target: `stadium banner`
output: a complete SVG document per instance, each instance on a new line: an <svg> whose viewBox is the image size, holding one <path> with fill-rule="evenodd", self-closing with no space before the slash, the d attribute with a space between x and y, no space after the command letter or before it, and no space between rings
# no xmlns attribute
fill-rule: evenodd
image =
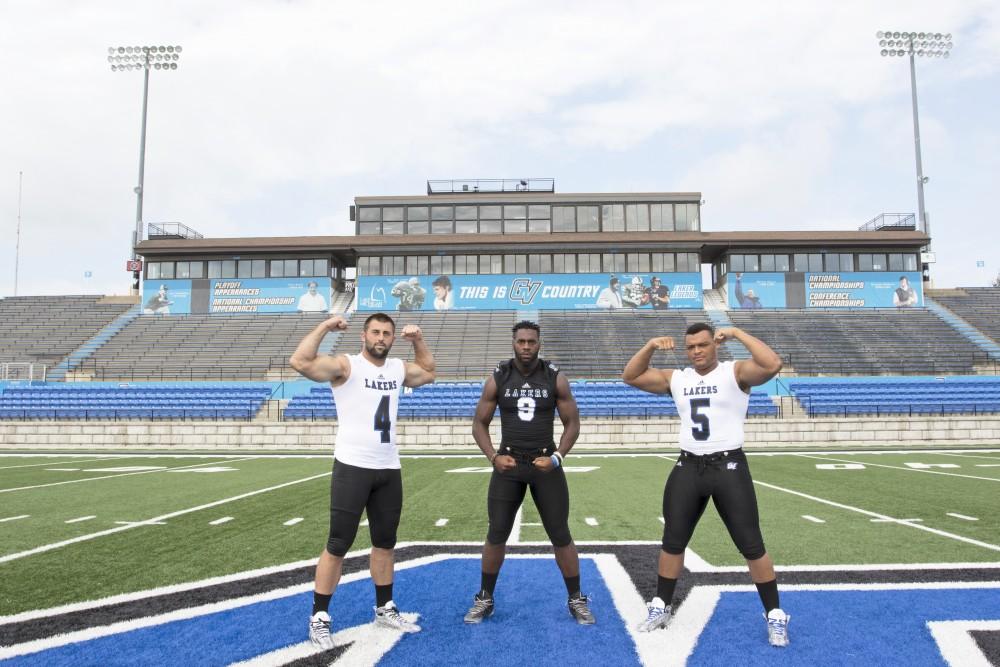
<svg viewBox="0 0 1000 667"><path fill-rule="evenodd" d="M268 313L291 312L328 312L333 281L327 277L307 278L231 279L214 279L209 282L209 313Z"/></svg>
<svg viewBox="0 0 1000 667"><path fill-rule="evenodd" d="M143 315L153 315L220 313L327 312L332 300L332 280L328 277L303 277L305 278L148 280L143 284Z"/></svg>
<svg viewBox="0 0 1000 667"><path fill-rule="evenodd" d="M731 273L726 277L726 290L729 309L794 308L842 308L846 309L919 307L924 305L921 273L912 271L908 272L830 272L802 273L798 272L778 273L773 272Z"/></svg>
<svg viewBox="0 0 1000 667"><path fill-rule="evenodd" d="M192 280L156 280L143 282L142 315L158 315L187 314L191 313Z"/></svg>
<svg viewBox="0 0 1000 667"><path fill-rule="evenodd" d="M919 307L924 305L922 289L922 278L920 272L848 272L836 273L805 273L806 305L811 308L868 308Z"/></svg>
<svg viewBox="0 0 1000 667"><path fill-rule="evenodd" d="M555 274L428 275L418 276L362 276L357 279L358 311L396 310L404 311L459 310L626 309L702 309L701 273L683 273Z"/></svg>
<svg viewBox="0 0 1000 667"><path fill-rule="evenodd" d="M765 272L763 273L730 273L727 288L727 297L729 308L735 309L785 308L787 304L786 299L785 273Z"/></svg>

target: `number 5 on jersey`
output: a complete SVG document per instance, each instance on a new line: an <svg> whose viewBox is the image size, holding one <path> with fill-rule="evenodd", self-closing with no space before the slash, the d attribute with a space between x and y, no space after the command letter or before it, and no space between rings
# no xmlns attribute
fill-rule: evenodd
<svg viewBox="0 0 1000 667"><path fill-rule="evenodd" d="M710 398L699 398L697 399L691 399L690 403L691 411L691 421L699 426L691 429L692 435L696 441L705 441L709 439L710 435L710 427L708 415L699 413L699 409L710 407Z"/></svg>
<svg viewBox="0 0 1000 667"><path fill-rule="evenodd" d="M382 443L390 443L391 420L389 416L389 407L390 397L386 395L382 397L374 415L374 430L380 432Z"/></svg>

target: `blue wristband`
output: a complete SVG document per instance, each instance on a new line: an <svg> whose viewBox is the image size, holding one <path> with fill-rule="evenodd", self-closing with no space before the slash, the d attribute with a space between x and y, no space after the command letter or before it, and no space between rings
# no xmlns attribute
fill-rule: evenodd
<svg viewBox="0 0 1000 667"><path fill-rule="evenodd" d="M552 454L550 458L552 462L554 468L559 468L561 465L561 461L560 457L556 454Z"/></svg>

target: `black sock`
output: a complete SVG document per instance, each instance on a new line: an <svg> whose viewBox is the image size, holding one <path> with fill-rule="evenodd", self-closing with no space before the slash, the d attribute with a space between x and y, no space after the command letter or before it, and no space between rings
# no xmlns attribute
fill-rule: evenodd
<svg viewBox="0 0 1000 667"><path fill-rule="evenodd" d="M487 592L492 598L498 578L499 572L493 573L482 572L481 577L481 590Z"/></svg>
<svg viewBox="0 0 1000 667"><path fill-rule="evenodd" d="M772 610L780 607L779 602L779 597L776 578L768 582L760 583L755 583L758 592L766 613L768 613Z"/></svg>
<svg viewBox="0 0 1000 667"><path fill-rule="evenodd" d="M329 607L330 601L333 593L325 595L314 591L314 598L312 612L313 615L320 611L327 612Z"/></svg>
<svg viewBox="0 0 1000 667"><path fill-rule="evenodd" d="M565 586L570 597L580 593L580 575L569 577L564 577Z"/></svg>
<svg viewBox="0 0 1000 667"><path fill-rule="evenodd" d="M657 580L657 591L656 596L663 600L665 605L670 606L673 597L677 579L668 578L658 575Z"/></svg>
<svg viewBox="0 0 1000 667"><path fill-rule="evenodd" d="M385 585L375 585L376 597L376 603L377 607L384 607L388 602L392 600L393 590L393 584L392 583Z"/></svg>

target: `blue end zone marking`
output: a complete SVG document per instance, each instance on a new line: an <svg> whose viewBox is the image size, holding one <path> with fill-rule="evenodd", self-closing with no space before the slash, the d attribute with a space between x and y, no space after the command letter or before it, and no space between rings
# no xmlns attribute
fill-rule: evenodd
<svg viewBox="0 0 1000 667"><path fill-rule="evenodd" d="M379 664L390 666L409 666L417 664L498 664L553 665L582 664L623 666L640 664L633 643L593 560L580 557L581 582L584 592L592 596L591 607L598 621L594 626L579 626L568 613L566 589L554 559L506 559L495 591L496 611L493 617L478 625L465 625L462 620L479 586L479 559L451 560L422 568L434 572L433 582L418 590L413 583L399 588L407 600L420 605L422 632L408 637Z"/></svg>
<svg viewBox="0 0 1000 667"><path fill-rule="evenodd" d="M790 646L781 650L768 645L759 597L751 592L724 592L689 661L690 666L729 664L752 665L889 665L946 665L926 625L927 621L1000 619L1000 597L996 588L986 589L912 589L890 590L781 591L782 606L792 617L789 628Z"/></svg>
<svg viewBox="0 0 1000 667"><path fill-rule="evenodd" d="M568 613L564 583L553 558L507 559L496 590L497 613L480 626L467 626L461 621L479 585L479 558L453 558L397 572L394 592L402 612L418 612L422 633L405 636L380 662L385 665L497 663L544 665L568 664L639 665L634 645L593 560L580 558L581 579L599 622L594 626L578 626ZM124 665L149 664L222 665L250 658L307 640L306 628L312 593L303 593L234 609L77 643L11 659L9 665ZM374 592L369 579L342 584L334 596L330 609L334 632L373 621Z"/></svg>

